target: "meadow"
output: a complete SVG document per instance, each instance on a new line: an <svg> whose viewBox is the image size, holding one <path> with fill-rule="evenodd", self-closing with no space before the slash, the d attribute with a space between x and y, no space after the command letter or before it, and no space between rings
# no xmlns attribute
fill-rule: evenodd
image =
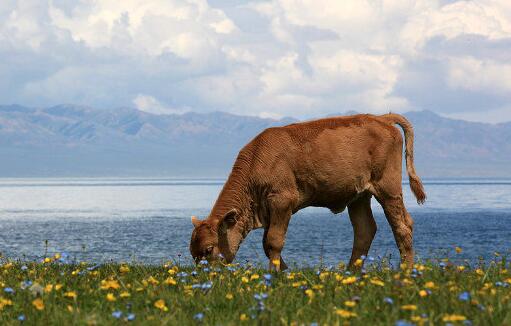
<svg viewBox="0 0 511 326"><path fill-rule="evenodd" d="M71 262L60 254L35 262L10 261L3 258L0 268L0 324L5 325L27 324L86 325L132 324L155 325L186 325L190 324L221 325L419 325L511 325L511 274L509 261L498 254L489 262L480 261L475 265L454 262L448 258L415 264L413 268L393 267L386 260L378 261L370 257L357 261L358 271L349 271L344 264L318 268L296 269L278 273L270 273L260 266L242 265L210 265L205 260L196 266L182 266L176 262L169 262L158 266L133 263L108 263L99 265Z"/></svg>

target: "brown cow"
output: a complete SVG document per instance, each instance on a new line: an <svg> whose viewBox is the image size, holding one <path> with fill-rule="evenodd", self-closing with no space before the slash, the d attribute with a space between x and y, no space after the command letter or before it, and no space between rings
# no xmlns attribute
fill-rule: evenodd
<svg viewBox="0 0 511 326"><path fill-rule="evenodd" d="M402 193L402 152L403 142L401 133L393 124L401 126L404 132L406 148L406 165L411 189L419 203L423 203L426 197L422 184L414 169L413 158L413 130L411 125L403 116L396 114L377 116L365 114L343 117L328 118L266 129L245 146L239 153L232 170L208 218L202 221L192 217L194 227L189 250L196 261L202 258L213 260L223 257L228 263L233 260L241 243L250 231L256 228L264 227L263 248L270 261L270 269L280 270L287 268L281 256L289 221L293 213L308 206L325 207L336 213L342 212L347 206L354 233L354 240L350 265L363 255L367 254L377 229L370 206L370 201L373 194L382 207L393 232L403 262L413 264L413 220L405 208Z"/></svg>

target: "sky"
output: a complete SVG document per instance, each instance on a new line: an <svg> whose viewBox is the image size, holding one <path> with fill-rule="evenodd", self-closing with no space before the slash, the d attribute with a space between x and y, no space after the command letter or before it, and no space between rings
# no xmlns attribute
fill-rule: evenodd
<svg viewBox="0 0 511 326"><path fill-rule="evenodd" d="M371 113L402 112L425 109L450 117L487 122L511 121L511 0L452 1L441 0L300 0L243 1L221 0L0 0L0 104L18 104L41 107L67 103L109 109L126 106L158 114L219 111L276 118L286 116L310 118L352 110Z"/></svg>

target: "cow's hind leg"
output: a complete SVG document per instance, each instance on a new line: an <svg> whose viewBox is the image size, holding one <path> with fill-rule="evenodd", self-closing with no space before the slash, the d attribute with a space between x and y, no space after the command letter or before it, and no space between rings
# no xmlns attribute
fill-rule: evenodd
<svg viewBox="0 0 511 326"><path fill-rule="evenodd" d="M395 240L399 249L402 263L406 263L410 268L413 264L414 259L413 240L413 220L404 205L401 192L398 196L381 196L377 198L384 210L384 212L393 232Z"/></svg>
<svg viewBox="0 0 511 326"><path fill-rule="evenodd" d="M349 216L354 230L354 237L352 253L349 266L353 267L356 260L360 258L363 255L367 255L376 232L377 228L370 206L371 194L364 194L364 195L348 205Z"/></svg>

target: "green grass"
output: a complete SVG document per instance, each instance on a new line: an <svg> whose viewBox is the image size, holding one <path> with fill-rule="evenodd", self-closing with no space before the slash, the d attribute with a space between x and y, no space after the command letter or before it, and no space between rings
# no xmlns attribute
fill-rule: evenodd
<svg viewBox="0 0 511 326"><path fill-rule="evenodd" d="M24 316L24 324L53 324L58 325L81 324L119 324L178 325L199 324L222 325L307 325L314 323L321 325L370 325L381 324L394 325L399 321L420 325L466 324L483 325L511 325L511 274L507 269L509 265L505 259L498 259L478 268L460 267L447 261L445 268L433 263L417 264L414 270L393 270L386 267L366 266L367 274L355 273L349 275L342 266L332 270L302 269L270 274L260 267L220 266L178 266L171 263L160 266L113 264L94 266L86 264L62 264L53 259L45 263L3 261L0 266L0 325L20 324L19 316ZM123 312L118 319L112 314L118 311ZM203 313L202 319L196 316Z"/></svg>

